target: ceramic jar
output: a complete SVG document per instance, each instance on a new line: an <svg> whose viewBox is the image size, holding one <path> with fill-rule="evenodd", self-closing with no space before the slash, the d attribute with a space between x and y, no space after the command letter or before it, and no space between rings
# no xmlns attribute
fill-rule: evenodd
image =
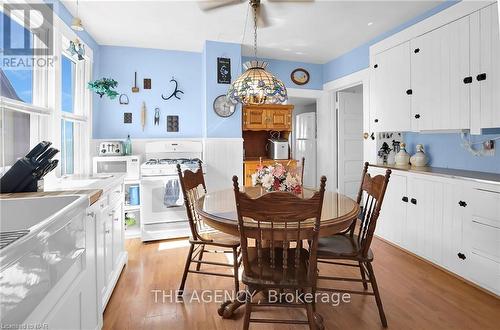
<svg viewBox="0 0 500 330"><path fill-rule="evenodd" d="M410 160L411 165L418 167L422 167L427 165L428 161L429 161L427 156L424 151L424 148L422 144L417 144L416 147L416 152L410 159Z"/></svg>
<svg viewBox="0 0 500 330"><path fill-rule="evenodd" d="M405 143L401 143L400 147L400 151L396 154L395 159L395 161L396 165L400 165L400 166L409 164L410 158L409 154L406 152L405 147Z"/></svg>

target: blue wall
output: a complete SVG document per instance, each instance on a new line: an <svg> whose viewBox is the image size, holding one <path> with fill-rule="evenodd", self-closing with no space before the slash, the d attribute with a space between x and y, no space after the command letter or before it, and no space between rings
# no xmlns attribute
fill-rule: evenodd
<svg viewBox="0 0 500 330"><path fill-rule="evenodd" d="M287 88L310 89L323 90L323 65L319 64L291 61L271 59L258 59L263 60L268 63L267 69L277 77L282 80ZM298 68L304 68L310 73L310 81L305 85L297 85L293 83L290 76L292 71ZM247 61L253 60L253 57L243 57L242 62L243 64Z"/></svg>
<svg viewBox="0 0 500 330"><path fill-rule="evenodd" d="M434 15L443 10L457 3L459 1L447 1L440 4L434 8L416 17L411 20L384 33L364 44L354 49L343 55L328 62L323 65L323 79L324 83L335 80L344 76L366 68L369 66L369 47L374 44L396 33L429 17Z"/></svg>
<svg viewBox="0 0 500 330"><path fill-rule="evenodd" d="M434 133L430 134L414 133L404 133L404 140L407 145L407 150L412 156L415 152L416 144L423 144L426 153L429 157L431 166L458 169L488 172L500 173L500 140L495 141L495 156L475 156L461 147L462 141L459 133ZM489 134L480 136L472 136L472 141L482 141L486 139L500 138L500 134ZM474 147L479 149L480 145Z"/></svg>
<svg viewBox="0 0 500 330"><path fill-rule="evenodd" d="M111 100L105 96L99 100L99 106L94 111L93 138L100 138L125 139L128 133L133 138L184 138L201 137L202 132L201 53L138 48L107 46L100 46L100 77L112 78L118 81L117 92L127 94L130 101L128 105L120 105L118 98ZM179 132L166 132L166 114L179 115ZM170 81L173 76L178 81L180 90L185 93L180 96L181 100L174 98L166 101L161 98L161 94L170 95L174 86ZM146 104L147 114L145 130L142 131L140 116L143 100ZM123 116L124 112L132 112L133 120L132 124L123 124ZM156 107L160 107L160 122L158 126L153 125L154 111ZM137 82L140 90L137 94L131 92L134 80L134 71L137 71ZM143 90L143 78L150 78L152 82L152 90Z"/></svg>
<svg viewBox="0 0 500 330"><path fill-rule="evenodd" d="M241 106L238 105L234 114L227 118L219 117L213 110L213 103L216 97L223 94L225 95L230 85L217 83L217 57L231 58L231 77L233 82L241 73L241 45L239 44L210 41L206 41L202 55L203 59L203 63L202 68L203 72L200 76L203 82L203 110L205 118L205 124L203 136L211 138L236 138L241 137L242 132L241 123Z"/></svg>

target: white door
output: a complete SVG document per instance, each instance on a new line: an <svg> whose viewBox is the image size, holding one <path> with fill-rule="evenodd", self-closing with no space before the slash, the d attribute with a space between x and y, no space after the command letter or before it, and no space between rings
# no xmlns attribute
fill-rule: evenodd
<svg viewBox="0 0 500 330"><path fill-rule="evenodd" d="M471 44L471 74L473 78L471 101L471 131L474 133L480 133L480 128L489 128L500 127L500 92L500 41L498 9L497 10L498 2L474 13L470 16Z"/></svg>
<svg viewBox="0 0 500 330"><path fill-rule="evenodd" d="M361 93L356 93L338 92L338 184L339 192L345 194L351 198L356 199L357 194L361 180L361 176L363 165L363 97Z"/></svg>
<svg viewBox="0 0 500 330"><path fill-rule="evenodd" d="M375 55L371 60L370 77L370 105L371 109L370 113L373 114L372 123L374 132L395 131L409 131L411 127L410 123L411 105L411 95L409 95L411 89L410 74L410 43L406 42Z"/></svg>
<svg viewBox="0 0 500 330"><path fill-rule="evenodd" d="M458 20L411 40L411 84L413 93L411 97L411 122L412 130L463 129L470 129L470 88L472 81L470 74L469 37L469 16Z"/></svg>

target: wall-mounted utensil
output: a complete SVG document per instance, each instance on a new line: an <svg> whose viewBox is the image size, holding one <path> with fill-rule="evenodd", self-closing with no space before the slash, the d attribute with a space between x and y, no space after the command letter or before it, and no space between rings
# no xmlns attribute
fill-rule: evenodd
<svg viewBox="0 0 500 330"><path fill-rule="evenodd" d="M168 116L167 117L167 132L178 132L179 130L179 116L175 115L170 115Z"/></svg>
<svg viewBox="0 0 500 330"><path fill-rule="evenodd" d="M129 99L127 95L125 94L121 94L119 98L119 104L124 105L128 105L129 103Z"/></svg>
<svg viewBox="0 0 500 330"><path fill-rule="evenodd" d="M180 97L178 96L179 92L180 94L184 94L184 92L178 89L178 82L172 77L172 78L170 81L170 82L174 82L175 86L174 90L171 94L170 96L166 97L163 94L161 95L162 99L167 100L172 99L170 98L174 97L180 100Z"/></svg>
<svg viewBox="0 0 500 330"><path fill-rule="evenodd" d="M146 106L144 101L141 108L141 125L143 132L146 124Z"/></svg>
<svg viewBox="0 0 500 330"><path fill-rule="evenodd" d="M124 123L127 124L131 124L132 122L132 114L133 113L128 112L124 113Z"/></svg>
<svg viewBox="0 0 500 330"><path fill-rule="evenodd" d="M160 121L160 109L157 107L156 109L155 107L154 123L154 125L158 126Z"/></svg>
<svg viewBox="0 0 500 330"><path fill-rule="evenodd" d="M143 88L146 89L151 89L151 79L149 78L144 78L143 83Z"/></svg>
<svg viewBox="0 0 500 330"><path fill-rule="evenodd" d="M135 93L139 92L139 88L137 86L137 72L135 72L134 75L134 87L131 88L133 89L131 89L133 93Z"/></svg>

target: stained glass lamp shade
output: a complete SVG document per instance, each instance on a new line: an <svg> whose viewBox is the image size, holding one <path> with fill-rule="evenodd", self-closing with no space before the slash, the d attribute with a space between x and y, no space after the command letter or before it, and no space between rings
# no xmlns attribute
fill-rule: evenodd
<svg viewBox="0 0 500 330"><path fill-rule="evenodd" d="M267 63L263 61L254 60L245 63L244 66L245 72L237 79L233 83L230 87L227 93L227 98L235 103L250 104L277 104L284 103L287 99L287 91L283 82L275 77L270 72L266 71Z"/></svg>

